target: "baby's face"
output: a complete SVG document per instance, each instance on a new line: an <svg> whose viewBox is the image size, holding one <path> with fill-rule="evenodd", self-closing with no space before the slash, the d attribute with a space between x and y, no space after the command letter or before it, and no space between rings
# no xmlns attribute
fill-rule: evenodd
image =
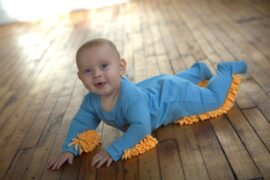
<svg viewBox="0 0 270 180"><path fill-rule="evenodd" d="M78 75L79 79L83 82L84 86L91 92L97 94L101 96L109 96L118 91L121 83L121 77L125 72L125 65L126 67L125 61L120 59L112 49L110 46L105 44L106 45L101 45L89 48L82 50L79 56L77 63L78 71Z"/></svg>

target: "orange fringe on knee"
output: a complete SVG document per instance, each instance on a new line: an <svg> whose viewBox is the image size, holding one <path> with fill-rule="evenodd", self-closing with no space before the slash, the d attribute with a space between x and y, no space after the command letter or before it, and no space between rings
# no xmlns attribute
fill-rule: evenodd
<svg viewBox="0 0 270 180"><path fill-rule="evenodd" d="M197 115L189 116L182 118L182 119L175 122L176 123L181 124L179 125L191 124L211 118L217 117L225 113L232 108L239 86L241 80L239 75L234 75L232 81L230 88L224 103L219 109L201 114ZM90 130L80 134L75 138L73 140L69 145L70 146L74 144L76 150L80 147L80 150L79 155L80 155L84 152L90 152L100 143L100 139L98 134L94 130ZM132 148L126 150L122 156L122 159L129 159L135 156L137 156L148 151L156 146L158 142L156 138L155 138L150 135L148 135L136 145ZM197 84L200 86L205 86L207 85L207 81L203 81Z"/></svg>
<svg viewBox="0 0 270 180"><path fill-rule="evenodd" d="M239 75L234 75L232 81L231 85L226 98L225 101L221 107L216 110L197 115L187 116L177 121L174 122L181 125L184 125L196 123L200 121L203 121L208 119L217 117L228 112L233 106L240 83L241 79ZM205 86L206 84L203 80L203 84L202 82L197 85L201 86Z"/></svg>

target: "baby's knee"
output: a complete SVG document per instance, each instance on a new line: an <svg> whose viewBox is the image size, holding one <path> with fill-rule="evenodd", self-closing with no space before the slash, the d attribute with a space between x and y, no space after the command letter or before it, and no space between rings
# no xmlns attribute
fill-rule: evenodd
<svg viewBox="0 0 270 180"><path fill-rule="evenodd" d="M205 78L203 79L210 79L213 75L208 67L205 63L201 62L197 62L193 65L196 66L198 68L201 76Z"/></svg>

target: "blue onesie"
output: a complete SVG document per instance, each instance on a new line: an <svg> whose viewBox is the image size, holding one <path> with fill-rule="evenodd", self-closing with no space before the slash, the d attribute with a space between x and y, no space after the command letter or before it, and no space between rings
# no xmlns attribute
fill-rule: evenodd
<svg viewBox="0 0 270 180"><path fill-rule="evenodd" d="M68 145L76 135L85 131L96 129L101 121L125 132L122 136L117 139L109 146L105 149L110 155L114 161L120 159L125 150L134 146L147 135L151 133L154 129L180 119L185 116L200 114L206 112L217 109L223 104L230 86L233 74L245 73L247 69L247 65L243 60L236 62L227 62L218 64L216 76L213 76L205 64L199 62L194 64L192 67L183 72L178 73L174 75L161 75L150 78L136 84L124 77L122 78L120 92L115 107L109 112L103 111L99 96L89 92L85 97L81 105L79 110L74 117L72 121L65 141L63 145L63 152L67 151L72 152L77 157L78 151L73 146L69 147ZM200 81L210 79L207 87L203 88L196 85Z"/></svg>

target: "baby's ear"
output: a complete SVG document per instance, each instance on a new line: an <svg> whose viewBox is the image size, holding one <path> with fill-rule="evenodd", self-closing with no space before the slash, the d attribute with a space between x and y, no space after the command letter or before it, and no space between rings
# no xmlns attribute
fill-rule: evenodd
<svg viewBox="0 0 270 180"><path fill-rule="evenodd" d="M124 75L126 71L126 61L123 59L121 59L120 66L120 71L121 75Z"/></svg>

